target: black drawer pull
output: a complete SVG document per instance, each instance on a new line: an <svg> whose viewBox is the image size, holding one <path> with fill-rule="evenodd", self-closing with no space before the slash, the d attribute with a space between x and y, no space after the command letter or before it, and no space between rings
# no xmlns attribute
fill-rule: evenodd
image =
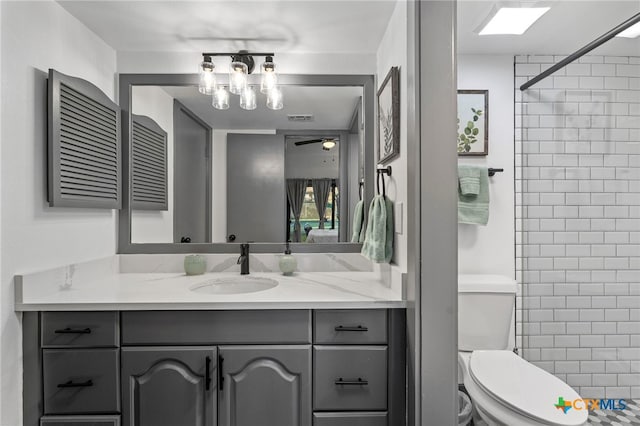
<svg viewBox="0 0 640 426"><path fill-rule="evenodd" d="M368 328L361 325L355 326L344 326L340 325L335 327L335 331L343 331L364 332L368 331Z"/></svg>
<svg viewBox="0 0 640 426"><path fill-rule="evenodd" d="M342 378L340 378L335 381L335 385L368 385L368 381L363 379L359 378L356 380L346 380Z"/></svg>
<svg viewBox="0 0 640 426"><path fill-rule="evenodd" d="M88 381L82 382L77 383L70 380L65 383L58 384L57 387L60 388L70 388L85 387L89 387L93 386L93 382L90 378Z"/></svg>
<svg viewBox="0 0 640 426"><path fill-rule="evenodd" d="M72 329L68 327L66 327L68 328L55 330L56 335L57 334L89 334L91 333L91 329L87 327L88 328L80 329Z"/></svg>

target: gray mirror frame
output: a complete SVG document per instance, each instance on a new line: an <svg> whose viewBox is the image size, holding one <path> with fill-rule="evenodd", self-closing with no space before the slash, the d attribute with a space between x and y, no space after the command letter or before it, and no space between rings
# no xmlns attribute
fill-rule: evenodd
<svg viewBox="0 0 640 426"><path fill-rule="evenodd" d="M131 243L131 200L130 185L132 172L129 159L131 154L131 104L132 86L198 86L198 74L119 74L119 101L121 109L122 153L122 207L119 212L118 231L118 254L159 254L182 253L239 253L239 243ZM364 200L372 200L374 193L373 185L375 170L375 160L374 156L375 91L373 75L285 75L279 75L279 84L284 85L328 86L359 86L363 88L364 126L364 163L371 166L364 169ZM360 252L362 243L292 243L291 248L294 253L339 253ZM252 243L252 253L281 253L284 249L284 243ZM365 203L365 217L369 206Z"/></svg>

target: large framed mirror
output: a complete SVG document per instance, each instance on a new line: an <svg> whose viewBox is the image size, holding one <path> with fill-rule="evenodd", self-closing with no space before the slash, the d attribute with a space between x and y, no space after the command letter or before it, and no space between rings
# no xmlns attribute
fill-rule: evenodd
<svg viewBox="0 0 640 426"><path fill-rule="evenodd" d="M122 110L123 170L123 207L120 212L118 248L120 253L184 253L193 252L226 253L239 250L235 245L245 242L252 242L252 253L282 252L285 241L291 241L293 252L357 252L362 248L360 243L352 243L355 206L361 199L366 209L373 195L374 165L374 77L370 75L279 75L279 82L285 101L283 110L266 109L258 93L258 107L253 110L240 109L237 98L231 99L227 110L213 109L211 97L198 93L198 74L120 74L119 99Z"/></svg>

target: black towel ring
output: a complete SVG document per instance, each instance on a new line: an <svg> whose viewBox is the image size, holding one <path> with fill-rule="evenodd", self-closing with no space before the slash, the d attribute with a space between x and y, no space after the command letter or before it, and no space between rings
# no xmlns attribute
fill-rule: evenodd
<svg viewBox="0 0 640 426"><path fill-rule="evenodd" d="M384 168L377 169L377 192L379 196L380 194L380 179L382 179L382 193L383 197L386 197L385 178L384 180L383 174L388 174L386 175L391 176L392 172L392 170L391 166L386 166L388 167Z"/></svg>

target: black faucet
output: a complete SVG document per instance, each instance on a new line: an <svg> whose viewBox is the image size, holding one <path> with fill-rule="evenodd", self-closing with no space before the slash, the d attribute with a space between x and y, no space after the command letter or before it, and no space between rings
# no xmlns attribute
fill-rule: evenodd
<svg viewBox="0 0 640 426"><path fill-rule="evenodd" d="M241 253L236 263L241 265L241 275L245 275L249 274L249 243L243 243L240 245L241 251Z"/></svg>

